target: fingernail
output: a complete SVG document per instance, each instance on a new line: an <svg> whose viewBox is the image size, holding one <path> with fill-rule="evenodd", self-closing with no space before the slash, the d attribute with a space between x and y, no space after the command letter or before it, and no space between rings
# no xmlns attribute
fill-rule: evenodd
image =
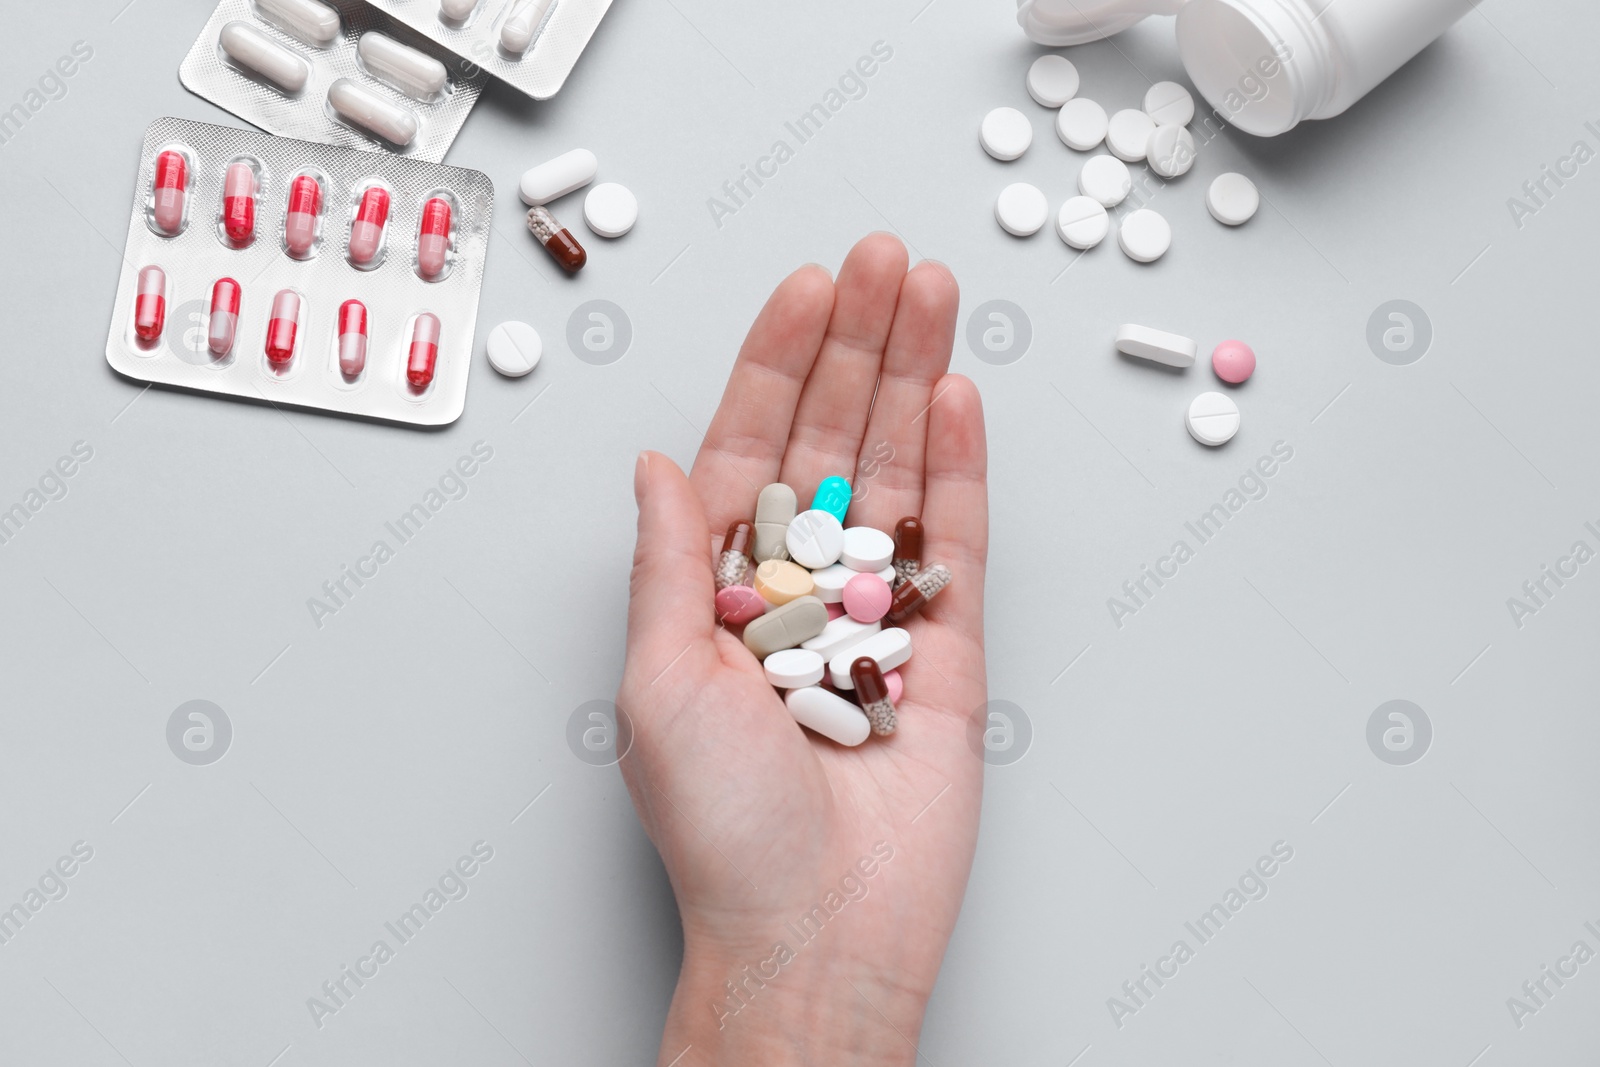
<svg viewBox="0 0 1600 1067"><path fill-rule="evenodd" d="M634 479L634 490L637 504L642 504L648 481L649 452L641 451L637 458Z"/></svg>
<svg viewBox="0 0 1600 1067"><path fill-rule="evenodd" d="M819 263L813 262L809 262L804 264L802 269L806 267L814 268L822 272L830 278L831 281L833 276L831 271L826 267Z"/></svg>

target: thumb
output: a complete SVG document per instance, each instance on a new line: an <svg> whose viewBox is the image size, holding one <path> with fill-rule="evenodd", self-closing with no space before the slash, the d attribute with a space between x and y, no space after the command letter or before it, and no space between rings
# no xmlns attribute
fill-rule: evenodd
<svg viewBox="0 0 1600 1067"><path fill-rule="evenodd" d="M628 625L628 660L651 675L664 669L692 640L710 636L715 626L713 605L714 581L707 549L710 539L703 506L683 472L672 460L658 452L640 452L635 471L634 487L639 510L637 541L632 565Z"/></svg>

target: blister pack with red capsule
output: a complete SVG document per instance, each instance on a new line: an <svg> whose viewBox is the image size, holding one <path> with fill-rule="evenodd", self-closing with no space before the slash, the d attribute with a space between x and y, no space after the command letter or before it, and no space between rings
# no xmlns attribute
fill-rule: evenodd
<svg viewBox="0 0 1600 1067"><path fill-rule="evenodd" d="M148 127L141 154L121 275L105 351L112 369L137 381L420 426L439 426L459 419L464 406L492 209L493 185L482 172L165 117Z"/></svg>

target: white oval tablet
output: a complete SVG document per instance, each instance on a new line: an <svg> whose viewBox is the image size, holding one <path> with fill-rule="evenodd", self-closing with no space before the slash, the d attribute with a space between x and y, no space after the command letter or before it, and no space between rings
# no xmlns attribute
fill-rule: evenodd
<svg viewBox="0 0 1600 1067"><path fill-rule="evenodd" d="M1188 172L1194 164L1197 154L1196 142L1188 129L1178 125L1165 124L1157 126L1150 136L1146 152L1148 165L1159 176L1170 179L1178 177Z"/></svg>
<svg viewBox="0 0 1600 1067"><path fill-rule="evenodd" d="M771 653L762 663L767 682L777 688L792 689L817 685L823 678L826 662L817 652L799 648L793 648Z"/></svg>
<svg viewBox="0 0 1600 1067"><path fill-rule="evenodd" d="M1144 96L1143 109L1156 124L1172 124L1184 126L1194 119L1195 107L1192 95L1178 82L1164 81L1153 84Z"/></svg>
<svg viewBox="0 0 1600 1067"><path fill-rule="evenodd" d="M219 33L219 45L226 56L235 63L259 75L289 93L297 93L305 87L309 78L310 68L306 61L250 24L235 20L225 25Z"/></svg>
<svg viewBox="0 0 1600 1067"><path fill-rule="evenodd" d="M1130 258L1142 263L1154 262L1165 254L1171 246L1172 233L1170 225L1164 217L1150 209L1140 209L1132 212L1123 219L1119 232L1119 245Z"/></svg>
<svg viewBox="0 0 1600 1067"><path fill-rule="evenodd" d="M813 571L827 567L837 562L843 547L844 533L838 518L829 511L814 509L800 513L788 525L785 540L791 559L796 563Z"/></svg>
<svg viewBox="0 0 1600 1067"><path fill-rule="evenodd" d="M1208 188L1206 203L1208 210L1218 221L1231 226L1238 226L1250 220L1258 210L1260 202L1259 192L1253 182L1242 174L1230 172L1218 176Z"/></svg>
<svg viewBox="0 0 1600 1067"><path fill-rule="evenodd" d="M1064 242L1075 249L1086 250L1094 247L1103 241L1109 232L1110 220L1105 207L1091 196L1075 196L1064 202L1057 215L1056 226L1058 234Z"/></svg>
<svg viewBox="0 0 1600 1067"><path fill-rule="evenodd" d="M357 44L358 55L365 67L378 79L413 98L426 100L440 93L446 86L448 78L445 66L435 58L372 30L363 34Z"/></svg>
<svg viewBox="0 0 1600 1067"><path fill-rule="evenodd" d="M1224 444L1233 438L1240 428L1240 412L1234 401L1224 394L1217 392L1206 392L1198 396L1191 402L1186 415L1186 423L1189 433L1200 443L1213 447Z"/></svg>
<svg viewBox="0 0 1600 1067"><path fill-rule="evenodd" d="M858 706L838 695L816 686L791 689L785 697L785 706L796 722L842 745L852 747L860 745L870 734L870 724L865 714Z"/></svg>
<svg viewBox="0 0 1600 1067"><path fill-rule="evenodd" d="M1006 161L1014 160L1022 156L1031 144L1033 133L1031 124L1025 115L1016 109L1008 107L1000 107L989 112L982 121L980 132L980 141L985 151L997 160Z"/></svg>
<svg viewBox="0 0 1600 1067"><path fill-rule="evenodd" d="M894 539L885 532L872 527L860 526L846 529L840 559L841 563L856 572L879 572L893 561Z"/></svg>
<svg viewBox="0 0 1600 1067"><path fill-rule="evenodd" d="M636 197L625 187L616 183L602 183L593 187L587 195L584 204L584 217L589 228L597 235L608 238L618 238L629 232L637 221L639 209Z"/></svg>
<svg viewBox="0 0 1600 1067"><path fill-rule="evenodd" d="M1132 180L1128 167L1121 161L1111 156L1102 154L1089 159L1081 169L1078 183L1080 192L1108 208L1121 204L1131 192Z"/></svg>
<svg viewBox="0 0 1600 1067"><path fill-rule="evenodd" d="M530 206L542 206L590 183L597 174L598 162L593 152L583 148L576 148L525 171L519 181L519 193L523 201Z"/></svg>
<svg viewBox="0 0 1600 1067"><path fill-rule="evenodd" d="M802 643L800 647L818 653L826 660L830 660L879 632L882 627L880 621L860 622L846 615L828 621L821 634Z"/></svg>
<svg viewBox="0 0 1600 1067"><path fill-rule="evenodd" d="M255 0L255 4L264 17L307 43L322 46L329 44L337 37L340 27L339 15L334 9L318 0Z"/></svg>
<svg viewBox="0 0 1600 1067"><path fill-rule="evenodd" d="M1048 202L1043 192L1033 185L1025 183L1016 183L1005 187L997 200L995 210L997 220L1003 229L1014 236L1023 237L1031 236L1043 227L1048 217Z"/></svg>
<svg viewBox="0 0 1600 1067"><path fill-rule="evenodd" d="M1123 324L1118 330L1115 343L1118 351L1133 357L1147 360L1178 368L1186 368L1195 364L1199 345L1193 339L1159 330L1134 324Z"/></svg>
<svg viewBox="0 0 1600 1067"><path fill-rule="evenodd" d="M812 594L825 603L842 603L844 587L858 572L840 562L811 572L814 586Z"/></svg>
<svg viewBox="0 0 1600 1067"><path fill-rule="evenodd" d="M327 99L334 112L345 121L370 131L400 147L409 146L416 137L420 128L418 117L412 110L382 97L372 91L345 78L340 78L329 87Z"/></svg>
<svg viewBox="0 0 1600 1067"><path fill-rule="evenodd" d="M912 652L912 645L909 633L903 628L895 627L886 629L835 655L829 662L829 676L836 689L854 689L854 683L850 676L850 668L855 659L865 657L873 658L884 672L902 665L909 660Z"/></svg>
<svg viewBox="0 0 1600 1067"><path fill-rule="evenodd" d="M1138 162L1144 159L1150 136L1156 126L1154 122L1144 111L1133 109L1124 109L1112 115L1108 121L1106 136L1107 147L1112 153L1125 162Z"/></svg>
<svg viewBox="0 0 1600 1067"><path fill-rule="evenodd" d="M1087 98L1077 97L1067 102L1059 111L1056 122L1058 137L1071 148L1080 151L1089 151L1099 146L1105 139L1108 127L1108 119L1105 110L1096 102Z"/></svg>
<svg viewBox="0 0 1600 1067"><path fill-rule="evenodd" d="M486 344L487 357L491 365L498 373L510 377L520 377L532 372L542 356L542 340L534 327L519 321L508 321L498 325L490 332Z"/></svg>
<svg viewBox="0 0 1600 1067"><path fill-rule="evenodd" d="M1039 104L1046 107L1059 108L1075 96L1080 84L1079 72L1071 61L1060 55L1049 54L1041 56L1031 64L1026 77L1026 87L1031 97Z"/></svg>

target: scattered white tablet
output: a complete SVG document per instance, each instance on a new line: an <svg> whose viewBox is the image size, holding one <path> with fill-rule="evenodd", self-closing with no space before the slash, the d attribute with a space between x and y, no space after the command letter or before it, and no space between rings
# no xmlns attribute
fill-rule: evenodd
<svg viewBox="0 0 1600 1067"><path fill-rule="evenodd" d="M1189 433L1200 443L1213 447L1225 444L1237 434L1241 422L1239 409L1231 398L1219 392L1206 392L1196 397L1189 406L1186 417L1186 423Z"/></svg>
<svg viewBox="0 0 1600 1067"><path fill-rule="evenodd" d="M1025 183L1016 183L1006 187L997 199L995 211L997 220L1003 229L1014 236L1023 237L1031 236L1044 226L1049 214L1048 202L1043 192L1033 185Z"/></svg>
<svg viewBox="0 0 1600 1067"><path fill-rule="evenodd" d="M997 160L1012 161L1024 154L1031 144L1033 133L1030 121L1022 112L1010 107L1001 107L992 110L983 119L980 130L980 141L986 152Z"/></svg>
<svg viewBox="0 0 1600 1067"><path fill-rule="evenodd" d="M1111 156L1102 154L1088 160L1080 172L1078 184L1080 193L1093 199L1107 208L1118 206L1127 198L1132 188L1132 179L1127 166L1121 161Z"/></svg>
<svg viewBox="0 0 1600 1067"><path fill-rule="evenodd" d="M1196 142L1188 129L1181 125L1163 124L1157 126L1151 135L1147 147L1147 163L1154 172L1163 178L1172 179L1187 173L1192 167L1197 156Z"/></svg>
<svg viewBox="0 0 1600 1067"><path fill-rule="evenodd" d="M1250 220L1258 210L1260 202L1259 192L1251 180L1241 174L1230 172L1218 176L1210 185L1206 198L1206 205L1212 216L1225 225L1238 226Z"/></svg>
<svg viewBox="0 0 1600 1067"><path fill-rule="evenodd" d="M520 377L532 372L542 356L542 340L534 327L519 321L509 321L497 325L489 334L486 345L487 357L492 367L499 373L508 377Z"/></svg>
<svg viewBox="0 0 1600 1067"><path fill-rule="evenodd" d="M1095 101L1081 97L1076 97L1062 106L1057 116L1056 127L1059 138L1071 148L1080 151L1089 151L1099 146L1107 137L1108 119L1105 110Z"/></svg>
<svg viewBox="0 0 1600 1067"><path fill-rule="evenodd" d="M1108 121L1106 133L1106 141L1109 151L1125 162L1138 162L1144 159L1149 141L1156 124L1144 111L1133 109L1125 109L1112 115Z"/></svg>
<svg viewBox="0 0 1600 1067"><path fill-rule="evenodd" d="M1135 324L1123 324L1118 330L1115 341L1118 351L1133 357L1147 360L1178 368L1188 368L1196 362L1198 351L1198 343L1190 338Z"/></svg>
<svg viewBox="0 0 1600 1067"><path fill-rule="evenodd" d="M608 238L621 237L630 231L637 221L639 209L636 197L625 187L616 183L602 183L593 187L587 195L584 204L584 217L589 228L597 235Z"/></svg>
<svg viewBox="0 0 1600 1067"><path fill-rule="evenodd" d="M1170 124L1185 126L1194 119L1195 105L1192 95L1180 83L1164 81L1152 85L1145 95L1142 109L1158 124Z"/></svg>
<svg viewBox="0 0 1600 1067"><path fill-rule="evenodd" d="M1090 195L1071 197L1061 205L1057 217L1056 226L1058 234L1068 246L1081 250L1091 249L1101 243L1109 233L1109 216L1104 206Z"/></svg>
<svg viewBox="0 0 1600 1067"><path fill-rule="evenodd" d="M1060 55L1050 54L1037 58L1027 71L1026 86L1031 97L1039 104L1046 107L1059 108L1075 96L1080 84L1079 72L1071 61Z"/></svg>
<svg viewBox="0 0 1600 1067"><path fill-rule="evenodd" d="M1142 263L1148 263L1160 259L1170 248L1172 236L1171 226L1164 217L1151 209L1137 209L1123 219L1119 232L1119 245L1130 258Z"/></svg>

